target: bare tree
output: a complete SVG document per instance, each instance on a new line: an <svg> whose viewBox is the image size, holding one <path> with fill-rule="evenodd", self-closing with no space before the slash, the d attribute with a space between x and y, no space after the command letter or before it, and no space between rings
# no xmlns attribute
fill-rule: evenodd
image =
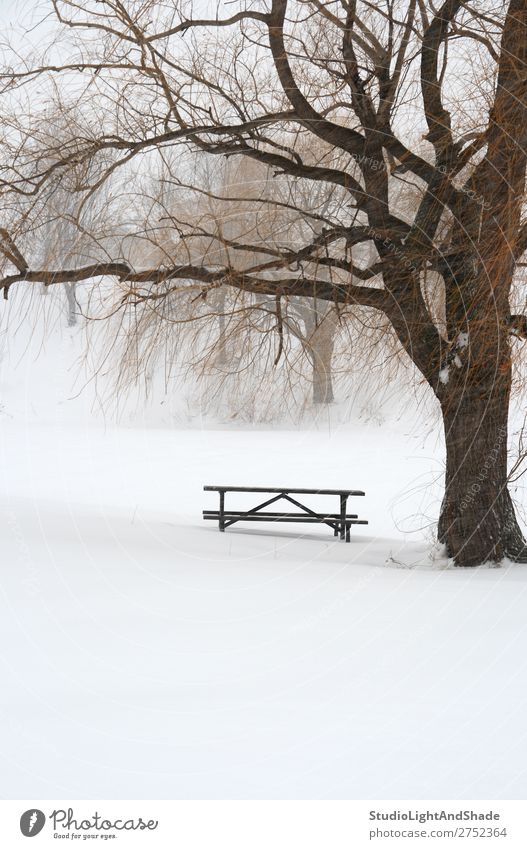
<svg viewBox="0 0 527 849"><path fill-rule="evenodd" d="M160 263L169 259L172 265L181 253L181 247L202 265L230 265L233 243L242 244L249 232L252 242L292 246L322 234L321 214L326 215L332 203L339 202L334 187L323 183L308 191L305 186L299 187L303 194L301 210L292 204L288 187L269 180L268 169L248 160L227 160L212 170L209 159L195 164L200 173L193 175L193 182L201 187L200 195L193 203L181 202L173 163L165 157L163 168L153 181L151 196L159 208L158 214L150 217L171 224L154 229L150 223L151 235L144 249L148 255L142 257L144 266L155 256ZM223 373L233 376L240 361L240 346L248 333L257 336L279 330L282 336L290 335L299 341L311 369L313 404L326 404L333 401L332 358L337 335L342 326L343 314L333 304L313 298L283 296L278 305L275 297L257 295L234 322L228 320L232 305L226 294L227 286L220 286L207 296L209 312L199 318L208 316L217 329L217 338L210 344L189 346L184 344L175 326L182 323L188 328L190 314L178 315L171 309L165 342L172 358L177 358L178 343L199 369L198 374L208 373L211 363ZM147 301L142 301L143 319L135 327L135 332L145 332L152 339L152 322L166 320L166 313L152 311ZM298 357L281 357L285 350L282 340L274 365L291 366L292 373L284 385L291 387L303 369ZM271 203L256 215L250 199L260 200L263 186ZM331 269L323 267L317 271L317 278L331 283ZM223 197L230 197L227 217ZM260 340L254 346L266 357ZM306 218L305 211L317 214L313 219ZM174 241L174 231L180 234L180 241ZM162 334L156 335L157 342L162 341ZM245 260L254 261L254 253ZM137 363L133 372L138 376Z"/></svg>
<svg viewBox="0 0 527 849"><path fill-rule="evenodd" d="M327 404L334 401L334 395L332 373L332 361L336 335L339 328L339 316L334 307L326 304L320 309L318 302L302 298L297 301L296 308L303 320L304 332L297 334L309 358L312 371L312 392L314 404Z"/></svg>
<svg viewBox="0 0 527 849"><path fill-rule="evenodd" d="M253 244L276 244L279 250L287 243L292 251L297 243L307 243L323 234L322 222L333 206L338 207L342 199L331 184L322 183L314 187L296 186L295 194L302 193L301 203L292 204L290 186L270 179L268 169L242 157L240 161L227 160L223 168L210 171L208 159L198 179L193 180L201 186L203 197L193 208L191 217L187 211L183 217L175 197L171 207L170 220L182 234L185 242L191 240L202 264L231 265L232 244L242 244L249 234ZM315 297L283 296L278 304L275 297L259 297L255 305L263 314L253 327L258 333L274 331L278 327L281 334L291 334L299 341L310 362L313 404L325 404L334 401L332 378L332 357L337 334L343 317L335 305ZM225 287L220 287L209 299L217 309L218 339L212 354L215 364L221 367L228 366ZM332 284L332 270L325 265L317 270L317 280ZM268 201L256 216L251 199L261 199L262 186ZM225 216L224 196L230 197L229 216ZM274 364L280 362L283 343ZM239 334L243 327L238 321L235 328ZM245 262L254 261L254 250ZM269 278L280 274L269 269ZM172 183L170 171L166 180ZM262 252L261 262L268 258ZM250 323L254 323L254 315L250 315Z"/></svg>
<svg viewBox="0 0 527 849"><path fill-rule="evenodd" d="M116 281L117 303L174 298L180 289L178 281L194 281L204 295L221 285L277 299L302 295L341 306L360 305L389 322L402 348L435 394L443 415L447 447L445 496L439 522L439 538L459 565L472 566L487 560L527 560L527 550L507 488L507 423L512 371L510 335L527 336L527 318L510 313L515 269L527 246L527 226L523 218L527 148L527 0L509 0L506 6L446 0L437 7L429 0L369 3L364 0L241 0L200 19L192 16L192 3L141 0L52 0L47 7L57 20L57 37L41 61L12 54L5 72L2 190L7 201L14 194L38 200L54 176L111 152L114 158L101 177L77 188L85 196L123 173L129 182L168 148L181 151L180 192L191 177L183 153L191 148L211 157L245 157L264 166L290 189L290 204L299 214L320 220L320 233L301 244L262 243L258 236L258 209L269 211L276 201L264 192L246 199L256 215L244 241L220 237L229 261L202 260L135 268L117 243L109 259L71 268L60 254L44 267L33 266L30 234L21 220L11 221L0 247L14 270L2 279L4 294L19 281L53 284L110 276ZM84 115L65 138L50 145L37 112L43 89L63 108L75 100ZM343 198L337 211L321 215L304 208L298 185L334 185ZM351 248L375 245L376 261L365 265ZM401 199L407 193L418 202L410 218ZM445 304L442 316L430 305L430 286L440 292L431 301ZM185 190L197 197L199 184Z"/></svg>

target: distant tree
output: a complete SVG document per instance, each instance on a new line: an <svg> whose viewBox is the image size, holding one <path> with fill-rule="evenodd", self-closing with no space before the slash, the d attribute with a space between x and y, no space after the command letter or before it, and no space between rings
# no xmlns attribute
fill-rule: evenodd
<svg viewBox="0 0 527 849"><path fill-rule="evenodd" d="M280 247L306 241L323 232L319 218L311 219L287 201L289 193L278 183L270 182L268 169L246 160L227 160L220 168L210 169L208 160L198 162L199 173L192 178L201 188L200 195L191 203L180 200L178 180L174 178L174 164L165 158L164 166L155 177L149 196L156 204L158 212L148 215L150 236L144 243L143 265L153 259L170 264L191 256L195 263L229 265L233 242L243 242L249 231L254 242L258 238L262 245L276 244ZM342 313L332 304L314 297L282 297L278 307L275 298L257 295L246 307L246 327L243 312L236 322L228 322L231 304L226 295L227 285L207 294L210 319L217 327L217 336L207 347L206 357L196 358L200 368L211 363L225 373L234 374L238 363L240 334L252 333L254 337L277 332L294 337L301 344L311 371L313 404L325 404L334 401L332 367L333 351L342 320ZM323 183L308 192L303 185L305 210L324 215L331 206L339 203L334 187ZM165 342L172 352L169 356L176 358L182 334L175 327L179 322L189 327L189 313L178 314L172 309ZM130 328L131 332L152 332L152 322L166 320L166 315L160 311L154 312L143 302L147 314L145 322L140 321ZM276 202L269 209L266 204L257 214L248 199L260 199L264 188L267 198ZM331 284L331 270L322 266L317 276ZM288 369L289 359L281 357L282 344L275 365L281 363ZM300 377L298 358L294 358L294 370ZM294 380L292 372L284 386L292 386ZM229 198L228 216L225 213L225 197ZM206 316L200 313L200 322ZM255 347L260 347L255 337Z"/></svg>
<svg viewBox="0 0 527 849"><path fill-rule="evenodd" d="M66 169L57 167L57 150L67 143L73 126L78 126L79 112L75 109L54 109L50 107L45 113L42 122L40 152L34 151L42 171L50 173L38 193L16 193L11 196L11 208L7 211L15 221L23 222L24 231L30 238L28 245L33 264L43 268L52 266L60 255L64 264L72 268L87 265L103 258L105 253L104 243L110 236L112 227L106 209L108 184L104 184L99 191L90 191L91 187L111 164L110 155L77 163ZM80 308L77 298L78 279L63 280L68 327L73 327L77 324ZM8 251L3 250L4 259L12 261ZM47 294L49 284L45 282L41 293ZM14 244L8 231L4 230L4 236ZM25 263L20 254L18 260Z"/></svg>

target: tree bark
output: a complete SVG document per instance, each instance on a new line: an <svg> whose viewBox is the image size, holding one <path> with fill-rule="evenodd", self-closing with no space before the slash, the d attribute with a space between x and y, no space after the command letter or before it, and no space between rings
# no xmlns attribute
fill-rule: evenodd
<svg viewBox="0 0 527 849"><path fill-rule="evenodd" d="M517 520L507 484L507 430L510 382L510 374L487 396L465 390L456 400L452 398L442 403L447 457L446 464L445 490L438 527L438 538L458 566L471 567L488 562L499 563L505 556L516 561L527 562L527 546Z"/></svg>
<svg viewBox="0 0 527 849"><path fill-rule="evenodd" d="M328 404L334 401L332 377L332 361L335 339L335 333L337 325L335 316L329 310L320 323L312 332L309 338L308 348L312 366L312 382L313 404Z"/></svg>
<svg viewBox="0 0 527 849"><path fill-rule="evenodd" d="M78 306L76 298L76 283L65 283L64 286L67 300L68 320L68 327L74 327L77 323L77 312Z"/></svg>
<svg viewBox="0 0 527 849"><path fill-rule="evenodd" d="M218 290L217 299L218 321L219 332L217 346L216 344L215 365L220 368L226 365L227 361L227 348L226 327L225 304L225 293L224 289L220 287Z"/></svg>
<svg viewBox="0 0 527 849"><path fill-rule="evenodd" d="M331 349L328 356L327 348L320 350L315 350L312 356L312 376L313 398L313 404L328 404L334 402L334 396L332 382L331 363L332 353Z"/></svg>

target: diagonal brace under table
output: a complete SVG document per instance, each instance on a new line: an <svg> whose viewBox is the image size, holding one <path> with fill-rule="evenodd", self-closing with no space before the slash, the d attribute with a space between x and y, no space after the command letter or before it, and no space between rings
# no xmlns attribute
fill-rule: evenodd
<svg viewBox="0 0 527 849"><path fill-rule="evenodd" d="M238 521L242 521L244 516L248 516L254 514L260 510L279 500L282 497L282 493L270 499L243 513L243 515L236 519L225 522L222 517L224 514L224 505L220 505L220 530L223 530Z"/></svg>
<svg viewBox="0 0 527 849"><path fill-rule="evenodd" d="M311 515L317 518L317 513L313 511L300 502L295 500L289 495L285 493L282 493L282 496L296 506L305 511L306 515ZM339 524L328 521L324 522L335 530L333 531L338 531L339 527ZM344 539L344 536L341 530L341 538ZM345 513L344 515L344 522L345 520Z"/></svg>

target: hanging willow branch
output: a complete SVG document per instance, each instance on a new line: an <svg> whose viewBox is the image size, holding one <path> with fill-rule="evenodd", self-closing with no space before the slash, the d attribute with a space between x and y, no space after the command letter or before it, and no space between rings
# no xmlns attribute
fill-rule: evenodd
<svg viewBox="0 0 527 849"><path fill-rule="evenodd" d="M283 339L284 335L283 330L283 318L281 302L281 296L277 295L275 300L276 304L276 316L277 320L276 329L278 333L279 339L279 345L277 355L274 362L274 366L276 366L280 360L283 350Z"/></svg>

